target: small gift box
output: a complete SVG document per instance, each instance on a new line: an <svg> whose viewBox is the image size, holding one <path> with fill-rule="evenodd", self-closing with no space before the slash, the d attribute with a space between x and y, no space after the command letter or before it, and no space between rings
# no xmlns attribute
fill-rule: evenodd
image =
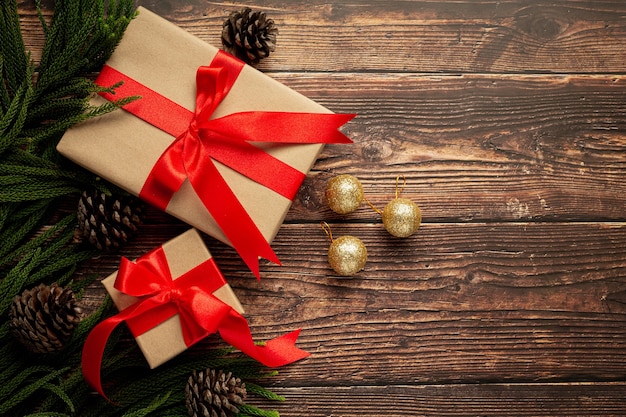
<svg viewBox="0 0 626 417"><path fill-rule="evenodd" d="M279 263L269 244L275 236L301 183L315 161L324 143L350 143L349 139L337 130L355 115L335 114L309 99L145 9L140 7L138 16L130 23L121 42L99 76L97 84L108 87L124 82L113 93L94 98L94 104L102 104L105 99L116 100L126 97L141 97L117 111L88 121L68 130L58 145L58 151L73 161L212 236L234 247L258 278L258 257Z"/></svg>
<svg viewBox="0 0 626 417"><path fill-rule="evenodd" d="M231 307L240 314L244 314L244 309L229 285L215 266L210 253L196 230L192 229L163 244L159 250L163 253L164 259L158 259L154 252L147 255L143 260L149 259L161 263L165 261L168 265L162 266L163 274L168 274L168 268L172 280L176 280L195 268L199 274L199 279L203 280L216 298ZM150 330L141 333L141 326L135 327L136 322L126 321L150 367L154 368L186 350L188 346L185 342L182 331L180 318L177 314L166 319ZM139 298L125 293L115 288L119 270L102 280L102 283L108 292L118 310L122 311L139 301ZM135 273L134 277L128 277L128 279L143 280L147 282L145 274Z"/></svg>
<svg viewBox="0 0 626 417"><path fill-rule="evenodd" d="M193 229L169 241L133 262L123 257L118 271L104 279L103 283L120 312L96 325L87 338L83 350L82 365L85 378L90 385L104 396L100 378L100 366L107 341L112 331L123 322L127 324L151 368L155 367L174 357L210 334L218 333L224 341L268 366L279 366L307 357L308 353L294 346L299 330L268 341L262 347L254 343L246 319L241 315L243 308L222 275L197 231Z"/></svg>

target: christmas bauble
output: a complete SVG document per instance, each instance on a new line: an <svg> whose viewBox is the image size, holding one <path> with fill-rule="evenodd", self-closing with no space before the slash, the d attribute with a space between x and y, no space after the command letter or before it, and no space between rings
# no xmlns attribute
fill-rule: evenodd
<svg viewBox="0 0 626 417"><path fill-rule="evenodd" d="M409 237L418 230L421 222L421 210L414 202L409 199L403 198L395 198L386 205L382 213L382 219L385 229L392 235L398 237Z"/></svg>
<svg viewBox="0 0 626 417"><path fill-rule="evenodd" d="M361 203L364 197L363 189L359 180L354 176L347 174L343 174L332 178L328 181L325 194L329 207L335 212L339 214L346 214L355 211Z"/></svg>
<svg viewBox="0 0 626 417"><path fill-rule="evenodd" d="M352 276L359 272L365 265L367 258L367 249L361 240L352 236L346 235L333 240L328 251L328 257L329 263L335 272L342 276Z"/></svg>

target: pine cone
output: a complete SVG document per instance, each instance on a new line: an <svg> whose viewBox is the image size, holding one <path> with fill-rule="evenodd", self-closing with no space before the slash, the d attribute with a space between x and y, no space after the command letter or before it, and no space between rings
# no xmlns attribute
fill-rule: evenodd
<svg viewBox="0 0 626 417"><path fill-rule="evenodd" d="M226 372L219 370L207 369L204 371L193 371L187 382L186 389L186 404L189 416L194 417L228 417L237 414L240 410L235 406L243 404L247 394L245 384L238 378L233 377L231 372Z"/></svg>
<svg viewBox="0 0 626 417"><path fill-rule="evenodd" d="M11 306L9 326L16 339L30 351L36 353L49 353L56 352L62 349L70 338L75 327L79 322L82 311L76 304L76 300L71 289L63 289L55 283L50 286L41 284L31 289L24 290L22 294L15 297Z"/></svg>
<svg viewBox="0 0 626 417"><path fill-rule="evenodd" d="M139 199L129 195L123 196L109 196L97 190L83 192L79 201L77 212L79 234L91 244L100 250L110 252L118 249L134 236L143 219L143 206Z"/></svg>
<svg viewBox="0 0 626 417"><path fill-rule="evenodd" d="M276 40L278 29L272 19L268 19L263 11L257 11L253 12L250 8L245 8L240 11L232 12L223 24L222 39L222 43L225 51L250 64L255 64L275 50Z"/></svg>

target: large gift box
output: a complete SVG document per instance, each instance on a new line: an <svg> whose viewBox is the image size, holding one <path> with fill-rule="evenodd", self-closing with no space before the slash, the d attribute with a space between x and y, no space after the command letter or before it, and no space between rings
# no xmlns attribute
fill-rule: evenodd
<svg viewBox="0 0 626 417"><path fill-rule="evenodd" d="M119 313L106 319L95 326L87 338L83 348L82 367L85 378L92 387L104 396L100 375L101 363L109 336L119 324L126 323L152 369L184 351L210 334L218 333L224 341L267 366L281 366L306 357L308 353L294 346L300 330L288 333L259 345L254 342L247 321L242 315L243 309L237 298L225 280L198 232L193 228L134 261L122 258L119 270L102 281L118 309Z"/></svg>
<svg viewBox="0 0 626 417"><path fill-rule="evenodd" d="M315 161L324 143L350 143L349 139L337 130L355 115L336 115L320 105L147 10L140 7L138 16L129 25L121 42L103 69L97 82L107 87L124 82L114 93L94 98L94 105L135 95L140 98L120 110L83 123L67 132L58 145L58 151L78 164L216 238L234 247L258 277L258 257L279 262L269 245L278 232L298 188Z"/></svg>

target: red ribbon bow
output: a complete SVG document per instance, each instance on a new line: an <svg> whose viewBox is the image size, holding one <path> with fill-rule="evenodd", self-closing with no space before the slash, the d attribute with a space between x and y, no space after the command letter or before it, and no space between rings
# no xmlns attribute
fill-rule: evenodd
<svg viewBox="0 0 626 417"><path fill-rule="evenodd" d="M292 200L306 175L248 142L299 143L352 143L337 129L353 118L355 114L338 114L252 111L235 113L216 119L210 119L215 110L231 89L245 64L220 50L209 66L199 67L196 79L197 88L195 112L192 112L112 68L105 65L96 82L100 85L111 85L123 80L124 84L116 90L117 97L110 93L101 94L110 101L123 96L139 95L143 98L126 105L124 109L176 138L156 162L139 195L148 202L164 210L174 194L187 179L224 234L254 274L259 278L258 258L262 257L276 263L280 262L272 249L215 166L214 160Z"/></svg>
<svg viewBox="0 0 626 417"><path fill-rule="evenodd" d="M215 297L212 293L226 283L212 258L205 261L173 281L165 254L161 247L140 258L134 263L123 257L114 286L118 290L141 300L95 326L85 342L82 358L82 367L85 380L106 399L100 379L101 363L108 338L114 329L122 322L126 321L134 336L138 337L174 315L179 314L185 345L190 346L210 334L218 332L223 340L265 365L271 367L281 366L309 356L309 353L296 347L295 342L301 330L297 330L269 341L263 346L258 346L254 343L246 319L231 307Z"/></svg>

